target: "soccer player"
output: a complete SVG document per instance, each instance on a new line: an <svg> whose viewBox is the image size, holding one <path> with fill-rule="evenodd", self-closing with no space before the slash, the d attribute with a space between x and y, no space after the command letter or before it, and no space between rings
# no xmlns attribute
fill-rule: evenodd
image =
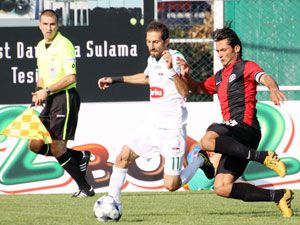
<svg viewBox="0 0 300 225"><path fill-rule="evenodd" d="M274 151L256 151L261 138L261 129L256 114L256 104L257 84L263 84L268 88L270 93L270 98L277 106L286 99L285 95L281 92L275 80L262 69L259 65L252 61L247 61L242 59L242 44L236 33L228 27L224 27L215 31L213 37L216 44L216 50L224 68L201 83L193 79L187 74L183 75L189 80L189 86L192 92L197 93L217 94L219 100L224 123L214 123L208 127L206 132L199 142L201 149L207 151L211 151L222 154L217 170L214 185L214 189L217 195L228 198L240 199L240 200L253 202L258 201L272 201L276 203L281 212L284 217L290 217L294 214L291 208L291 201L293 198L293 192L287 189L271 190L259 188L249 183L245 183L235 182L243 173L249 161L252 160L260 163L275 171L281 177L285 176L286 172L286 168L283 162L279 159ZM188 67L187 63L181 60L181 66Z"/></svg>
<svg viewBox="0 0 300 225"><path fill-rule="evenodd" d="M76 67L75 50L72 43L58 31L58 15L52 10L44 10L41 14L39 23L39 27L44 37L38 44L36 50L39 75L37 83L37 87L33 95L33 101L36 106L41 106L45 101L45 106L40 115L41 120L49 132L53 141L50 146L39 140L30 140L29 147L33 152L44 155L50 155L55 157L61 165L71 176L79 186L79 190L72 196L81 198L95 195L93 188L89 185L84 177L87 169L87 165L90 158L90 152L84 152L72 150L67 148L67 141L74 139L77 123L80 104L80 97L76 89Z"/></svg>
<svg viewBox="0 0 300 225"><path fill-rule="evenodd" d="M185 104L185 99L189 93L187 81L181 75L181 67L175 62L179 58L184 59L183 55L179 52L175 50L169 49L169 29L162 23L157 21L153 21L147 26L146 33L146 43L150 55L147 62L148 64L144 72L139 73L132 75L127 75L119 77L103 77L98 80L98 85L101 90L108 88L112 84L117 83L146 84L150 84L150 90L151 118L147 118L150 126L144 126L142 132L140 132L125 145L122 148L121 152L116 158L113 168L113 172L110 179L108 194L120 203L120 195L129 164L139 156L148 159L160 154L164 157L165 161L164 168L164 187L170 191L175 191L190 180L200 166L208 178L213 178L214 174L214 168L208 158L206 152L200 151L196 153L192 162L186 168L182 170L184 156L186 145L186 134L187 112Z"/></svg>

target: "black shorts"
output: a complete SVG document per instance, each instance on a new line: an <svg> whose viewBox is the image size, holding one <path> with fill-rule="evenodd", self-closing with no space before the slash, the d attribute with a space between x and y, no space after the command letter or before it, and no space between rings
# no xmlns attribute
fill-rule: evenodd
<svg viewBox="0 0 300 225"><path fill-rule="evenodd" d="M62 91L51 95L46 98L45 106L40 115L41 120L49 132L53 140L74 140L77 124L78 118L78 114L80 107L80 97L78 93L75 88L70 89Z"/></svg>
<svg viewBox="0 0 300 225"><path fill-rule="evenodd" d="M253 149L257 149L261 138L261 133L260 129L257 129L245 124L240 124L232 125L223 123L219 124L215 123L208 127L207 131L213 131L219 134L219 136L228 136L233 138L240 143ZM231 174L237 179L243 174L248 164L249 160L226 155L222 155L218 166L216 174L223 173Z"/></svg>

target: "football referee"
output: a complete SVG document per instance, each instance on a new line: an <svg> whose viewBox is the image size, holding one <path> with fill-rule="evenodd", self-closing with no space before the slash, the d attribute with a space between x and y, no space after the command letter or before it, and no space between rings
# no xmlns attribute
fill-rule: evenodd
<svg viewBox="0 0 300 225"><path fill-rule="evenodd" d="M29 147L35 153L46 155L52 155L57 159L60 164L70 175L75 181L80 189L72 196L80 198L96 195L93 189L86 181L85 176L88 162L90 158L90 152L82 152L73 150L67 148L67 141L74 139L78 118L78 114L80 106L80 97L76 89L76 67L75 50L72 43L58 31L58 16L55 11L47 9L42 12L40 18L39 26L44 38L38 44L36 49L37 63L39 75L35 92L33 94L33 101L35 106L39 106L46 103L40 115L41 120L49 132L53 141L50 145L46 145L42 140L30 140Z"/></svg>

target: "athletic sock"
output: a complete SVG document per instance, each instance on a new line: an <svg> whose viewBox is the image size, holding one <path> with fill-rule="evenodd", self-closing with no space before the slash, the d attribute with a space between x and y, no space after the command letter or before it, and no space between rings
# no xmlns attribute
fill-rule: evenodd
<svg viewBox="0 0 300 225"><path fill-rule="evenodd" d="M194 175L199 167L203 165L204 159L200 156L193 158L192 162L184 169L181 172L180 176L181 180L181 184L182 186L190 181L190 180Z"/></svg>
<svg viewBox="0 0 300 225"><path fill-rule="evenodd" d="M83 153L80 151L75 150L68 148L67 147L67 151L70 152L71 156L78 162L80 162L83 156Z"/></svg>
<svg viewBox="0 0 300 225"><path fill-rule="evenodd" d="M117 202L121 202L120 200L121 190L124 183L125 179L128 169L126 168L124 169L113 166L113 168L112 173L110 178L108 195L112 196Z"/></svg>
<svg viewBox="0 0 300 225"><path fill-rule="evenodd" d="M278 203L285 193L285 189L280 189L278 190L271 190L271 196L274 202Z"/></svg>
<svg viewBox="0 0 300 225"><path fill-rule="evenodd" d="M77 184L80 190L90 190L91 187L87 182L82 174L80 170L77 162L73 158L70 152L68 151L67 150L64 154L59 157L56 158L60 164L69 174L75 181Z"/></svg>
<svg viewBox="0 0 300 225"><path fill-rule="evenodd" d="M234 156L238 158L246 159L251 160L257 160L256 155L257 150L253 149L250 148L240 143L234 139L230 137L226 136L221 136L217 138L216 137L215 148L215 152L218 153L225 154L230 156Z"/></svg>
<svg viewBox="0 0 300 225"><path fill-rule="evenodd" d="M251 184L247 183L234 183L229 197L235 199L239 199L248 202L267 201L275 201L274 197L277 196L279 196L279 192L276 193L272 190L265 189L259 188Z"/></svg>
<svg viewBox="0 0 300 225"><path fill-rule="evenodd" d="M39 154L47 156L53 156L53 154L51 152L51 146L50 144L47 144L43 145L38 153ZM82 159L83 155L84 154L80 151L75 150L68 148L67 147L67 151L70 152L71 156L78 162Z"/></svg>
<svg viewBox="0 0 300 225"><path fill-rule="evenodd" d="M265 159L268 154L268 151L256 151L255 157L254 161L261 162L259 163L263 164Z"/></svg>
<svg viewBox="0 0 300 225"><path fill-rule="evenodd" d="M39 149L41 150L37 153L39 154L47 156L53 156L53 154L51 152L50 144L45 144Z"/></svg>

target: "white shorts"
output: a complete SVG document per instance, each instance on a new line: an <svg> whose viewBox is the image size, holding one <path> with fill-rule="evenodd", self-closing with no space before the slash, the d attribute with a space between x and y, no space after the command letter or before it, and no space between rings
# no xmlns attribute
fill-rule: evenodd
<svg viewBox="0 0 300 225"><path fill-rule="evenodd" d="M136 135L127 145L138 155L146 159L150 159L157 156L160 154L164 157L165 161L164 168L164 173L168 175L175 176L180 175L182 168L184 157L186 145L186 127L175 129L156 128L155 126L146 126L136 134Z"/></svg>

